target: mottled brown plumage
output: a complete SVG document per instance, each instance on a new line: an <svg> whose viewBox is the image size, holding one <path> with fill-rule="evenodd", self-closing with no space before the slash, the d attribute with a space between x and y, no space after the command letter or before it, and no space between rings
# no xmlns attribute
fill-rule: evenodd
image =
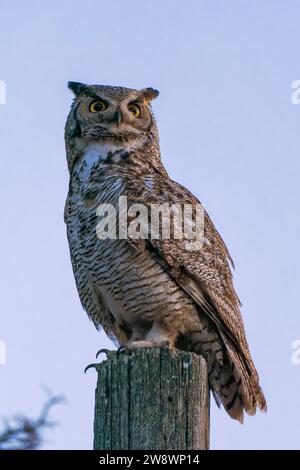
<svg viewBox="0 0 300 470"><path fill-rule="evenodd" d="M133 348L156 346L168 341L170 346L189 350L203 355L208 362L209 382L217 402L221 402L231 417L243 420L243 410L253 415L257 407L266 410L266 403L260 387L257 373L249 352L240 311L239 300L233 287L230 256L223 241L206 212L204 218L204 245L193 251L186 249L186 239L164 238L99 240L96 233L97 218L96 211L99 204L110 203L117 209L120 195L128 197L128 206L138 203L150 208L154 204L190 204L195 207L199 202L188 190L170 179L160 159L158 134L150 103L159 94L151 88L136 90L121 87L91 86L72 82L68 84L75 94L75 99L67 120L65 135L70 184L65 212L72 263L78 291L84 308L98 329L101 325L109 336L120 344Z"/></svg>

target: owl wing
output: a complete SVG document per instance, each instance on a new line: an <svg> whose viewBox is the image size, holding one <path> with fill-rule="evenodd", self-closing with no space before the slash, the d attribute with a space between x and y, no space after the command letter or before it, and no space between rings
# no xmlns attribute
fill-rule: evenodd
<svg viewBox="0 0 300 470"><path fill-rule="evenodd" d="M266 409L265 399L259 385L259 378L250 354L245 334L244 326L240 311L240 302L234 289L231 268L232 260L225 244L206 211L204 211L204 242L201 248L193 251L188 250L186 244L187 240L184 236L180 239L171 238L167 239L148 239L145 243L141 241L140 248L148 250L179 285L211 319L217 327L226 347L232 363L239 369L249 396L249 405L247 410L250 414L255 412L256 404L262 409ZM194 207L201 203L187 189L163 175L155 173L153 188L148 189L149 184L143 184L142 178L128 185L127 190L128 201L140 202L147 205L164 203L173 204L189 204ZM133 244L137 249L138 245L135 239Z"/></svg>

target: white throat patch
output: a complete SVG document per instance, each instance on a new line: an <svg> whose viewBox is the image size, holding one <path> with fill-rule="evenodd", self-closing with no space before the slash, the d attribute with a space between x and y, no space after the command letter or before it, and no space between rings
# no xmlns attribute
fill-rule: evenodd
<svg viewBox="0 0 300 470"><path fill-rule="evenodd" d="M74 168L76 172L78 172L81 182L88 182L89 175L92 169L95 165L105 161L107 158L109 153L113 154L121 150L126 150L131 148L130 144L120 146L112 144L98 143L88 145L82 155L75 164ZM117 163L119 157L117 154L113 160Z"/></svg>

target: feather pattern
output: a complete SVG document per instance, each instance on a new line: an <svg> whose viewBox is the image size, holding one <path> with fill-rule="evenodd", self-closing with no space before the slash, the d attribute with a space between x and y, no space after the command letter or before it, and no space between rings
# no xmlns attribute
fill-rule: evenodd
<svg viewBox="0 0 300 470"><path fill-rule="evenodd" d="M70 186L65 208L65 219L75 280L83 307L98 329L102 327L109 337L122 345L138 347L160 344L164 340L168 340L171 346L196 352L207 359L209 383L217 403L222 404L230 416L242 422L244 411L253 415L257 408L266 411L266 402L259 384L259 378L250 354L240 310L240 302L234 289L231 269L234 265L226 246L205 210L202 246L191 251L187 247L188 238L165 237L127 238L99 239L96 230L98 220L97 209L101 204L111 204L116 210L116 224L120 219L119 206L120 197L126 197L129 208L141 203L151 214L151 206L165 204L182 208L187 204L195 209L201 203L188 190L170 178L161 161L157 130L150 103L159 93L154 89L134 90L120 87L90 86L72 82L69 87L75 92L75 99L68 118L65 133L67 157L70 174ZM107 111L93 115L89 110L90 103L97 99L106 105ZM139 117L131 116L131 107Z"/></svg>

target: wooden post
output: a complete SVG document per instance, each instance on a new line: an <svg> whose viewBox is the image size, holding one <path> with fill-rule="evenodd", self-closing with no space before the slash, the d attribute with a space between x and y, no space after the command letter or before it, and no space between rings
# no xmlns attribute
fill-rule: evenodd
<svg viewBox="0 0 300 470"><path fill-rule="evenodd" d="M148 450L196 450L209 448L209 393L206 362L201 356L181 351L171 352L165 349L154 348L134 350L130 355L122 352L118 355L114 352L109 354L108 359L96 366L98 374L98 380L95 396L94 442L94 450L129 450L133 449Z"/></svg>

